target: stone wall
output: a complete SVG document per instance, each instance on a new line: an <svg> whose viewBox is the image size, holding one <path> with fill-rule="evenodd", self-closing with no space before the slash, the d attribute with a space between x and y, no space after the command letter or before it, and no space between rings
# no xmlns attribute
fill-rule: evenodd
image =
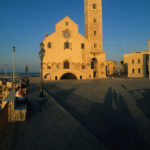
<svg viewBox="0 0 150 150"><path fill-rule="evenodd" d="M8 122L18 122L22 121L21 122L26 120L27 109L27 105L26 104L16 105L15 102L15 93L13 92L11 92L5 99L4 101L8 102L8 114L7 119L8 117Z"/></svg>
<svg viewBox="0 0 150 150"><path fill-rule="evenodd" d="M0 139L4 131L8 124L8 102L7 102L4 104L3 102L2 107L0 110Z"/></svg>

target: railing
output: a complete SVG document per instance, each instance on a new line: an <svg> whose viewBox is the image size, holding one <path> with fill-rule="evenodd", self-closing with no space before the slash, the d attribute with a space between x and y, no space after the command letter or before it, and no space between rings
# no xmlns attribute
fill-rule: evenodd
<svg viewBox="0 0 150 150"><path fill-rule="evenodd" d="M2 108L0 110L0 139L5 129L8 125L8 102L3 102L2 104Z"/></svg>

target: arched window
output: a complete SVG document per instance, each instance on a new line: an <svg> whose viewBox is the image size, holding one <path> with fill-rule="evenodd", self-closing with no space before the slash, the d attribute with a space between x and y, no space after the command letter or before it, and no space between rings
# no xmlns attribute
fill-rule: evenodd
<svg viewBox="0 0 150 150"><path fill-rule="evenodd" d="M136 70L132 69L132 73L135 73L135 71Z"/></svg>
<svg viewBox="0 0 150 150"><path fill-rule="evenodd" d="M83 63L82 65L82 69L85 69L85 65Z"/></svg>
<svg viewBox="0 0 150 150"><path fill-rule="evenodd" d="M56 75L55 78L56 81L58 79Z"/></svg>
<svg viewBox="0 0 150 150"><path fill-rule="evenodd" d="M139 67L138 69L138 73L141 73L141 69Z"/></svg>
<svg viewBox="0 0 150 150"><path fill-rule="evenodd" d="M98 47L97 46L95 42L94 44L94 48Z"/></svg>
<svg viewBox="0 0 150 150"><path fill-rule="evenodd" d="M47 66L47 69L51 69L51 66Z"/></svg>
<svg viewBox="0 0 150 150"><path fill-rule="evenodd" d="M82 76L80 74L80 80L82 80Z"/></svg>
<svg viewBox="0 0 150 150"><path fill-rule="evenodd" d="M47 69L51 69L51 63L48 63L47 65Z"/></svg>
<svg viewBox="0 0 150 150"><path fill-rule="evenodd" d="M70 62L66 61L64 63L64 69L69 69L69 63Z"/></svg>
<svg viewBox="0 0 150 150"><path fill-rule="evenodd" d="M81 49L84 49L84 43L81 43Z"/></svg>
<svg viewBox="0 0 150 150"><path fill-rule="evenodd" d="M96 23L96 18L95 19L94 17L93 22Z"/></svg>
<svg viewBox="0 0 150 150"><path fill-rule="evenodd" d="M69 42L65 42L64 45L64 49L69 49Z"/></svg>
<svg viewBox="0 0 150 150"><path fill-rule="evenodd" d="M97 6L94 2L93 7L94 10L95 8L96 10Z"/></svg>
<svg viewBox="0 0 150 150"><path fill-rule="evenodd" d="M50 41L47 45L48 48L51 48L51 43Z"/></svg>
<svg viewBox="0 0 150 150"><path fill-rule="evenodd" d="M66 22L66 26L68 26L68 22Z"/></svg>
<svg viewBox="0 0 150 150"><path fill-rule="evenodd" d="M91 69L94 69L94 60L91 60Z"/></svg>

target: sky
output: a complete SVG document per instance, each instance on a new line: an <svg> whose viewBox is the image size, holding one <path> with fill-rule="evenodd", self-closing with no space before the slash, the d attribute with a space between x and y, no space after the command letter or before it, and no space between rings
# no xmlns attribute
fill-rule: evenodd
<svg viewBox="0 0 150 150"><path fill-rule="evenodd" d="M12 72L12 60L13 46L17 47L16 48L15 57L15 68L16 72L25 72L25 66L28 65L30 72L40 72L40 59L38 53L40 50L40 44L45 36L45 31L49 34L53 32L55 28L55 24L66 16L68 16L79 25L79 32L84 35L84 0L0 0L0 73L3 68L4 70L4 65L7 64L7 72ZM148 44L147 40L150 39L150 0L103 0L102 6L103 12L103 51L106 52L106 59L119 61L123 59L123 54L130 53L133 51L143 50L148 49Z"/></svg>

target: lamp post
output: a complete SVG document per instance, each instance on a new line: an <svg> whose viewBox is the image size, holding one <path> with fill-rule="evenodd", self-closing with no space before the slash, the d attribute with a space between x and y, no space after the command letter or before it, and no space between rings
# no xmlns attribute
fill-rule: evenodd
<svg viewBox="0 0 150 150"><path fill-rule="evenodd" d="M149 52L149 64L148 67L149 65L148 71L149 69L149 80L150 78L150 49Z"/></svg>
<svg viewBox="0 0 150 150"><path fill-rule="evenodd" d="M40 92L40 98L44 98L43 91L43 59L45 55L44 45L42 42L40 45L40 49L39 56L41 60L41 79Z"/></svg>
<svg viewBox="0 0 150 150"><path fill-rule="evenodd" d="M15 77L15 45L13 48L13 82L12 87L14 92Z"/></svg>

